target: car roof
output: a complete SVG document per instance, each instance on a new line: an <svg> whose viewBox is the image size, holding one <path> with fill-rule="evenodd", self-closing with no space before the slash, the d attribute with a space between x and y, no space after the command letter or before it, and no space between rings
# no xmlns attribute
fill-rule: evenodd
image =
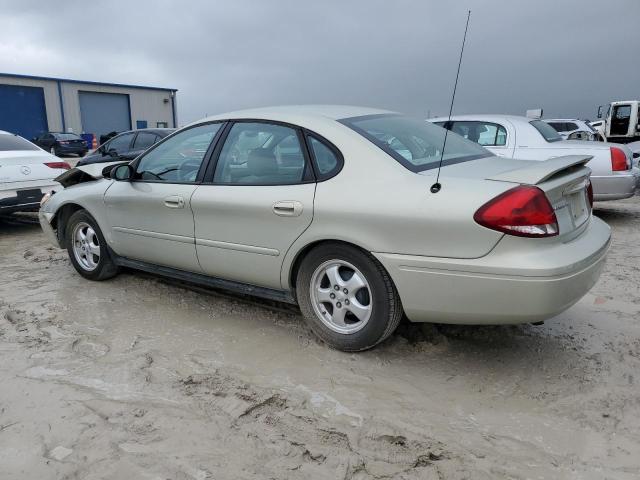
<svg viewBox="0 0 640 480"><path fill-rule="evenodd" d="M217 115L207 117L194 123L199 123L207 121L229 119L268 119L276 121L290 122L295 123L296 118L308 120L314 118L337 120L368 115L395 113L387 110L373 108L343 105L289 105L285 106L275 106L234 111Z"/></svg>

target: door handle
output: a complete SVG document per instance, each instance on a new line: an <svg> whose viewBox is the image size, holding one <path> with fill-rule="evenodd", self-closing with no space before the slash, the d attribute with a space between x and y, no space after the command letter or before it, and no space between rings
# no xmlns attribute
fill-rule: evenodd
<svg viewBox="0 0 640 480"><path fill-rule="evenodd" d="M172 195L174 196L169 196L164 198L164 205L169 208L184 208L185 202L183 197L178 195Z"/></svg>
<svg viewBox="0 0 640 480"><path fill-rule="evenodd" d="M276 215L281 216L300 216L303 210L303 204L297 201L278 201L273 206L273 211Z"/></svg>

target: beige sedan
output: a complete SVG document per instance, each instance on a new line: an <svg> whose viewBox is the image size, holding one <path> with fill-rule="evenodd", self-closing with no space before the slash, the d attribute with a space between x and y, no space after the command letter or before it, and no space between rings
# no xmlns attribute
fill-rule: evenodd
<svg viewBox="0 0 640 480"><path fill-rule="evenodd" d="M487 324L538 322L569 308L593 286L601 272L610 238L609 227L591 214L592 194L586 155L528 162L496 157L480 146L442 128L390 112L355 107L303 106L260 109L219 115L191 124L164 139L131 163L85 166L70 171L57 179L65 188L46 198L40 212L41 226L56 245L67 249L75 269L88 280L108 280L124 266L207 285L299 304L311 328L329 345L347 351L367 350L385 339L395 330L403 315L416 322Z"/></svg>

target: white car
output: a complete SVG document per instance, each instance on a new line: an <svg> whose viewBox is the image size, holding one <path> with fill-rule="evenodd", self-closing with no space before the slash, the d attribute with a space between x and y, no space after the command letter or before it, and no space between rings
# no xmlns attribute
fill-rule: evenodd
<svg viewBox="0 0 640 480"><path fill-rule="evenodd" d="M588 155L594 157L586 164L592 171L591 179L593 186L594 200L598 201L622 199L632 197L637 187L640 173L632 164L632 152L626 145L612 143L571 140L563 140L556 130L543 121L520 116L494 115L465 115L453 116L449 122L447 118L434 118L429 120L481 145L499 156L524 160L545 160L556 157L570 155Z"/></svg>
<svg viewBox="0 0 640 480"><path fill-rule="evenodd" d="M590 122L589 121L589 125L599 134L601 139L605 140L605 121L603 120L598 120Z"/></svg>
<svg viewBox="0 0 640 480"><path fill-rule="evenodd" d="M598 132L587 122L579 119L541 119L545 122L552 126L560 135L564 140L586 140L590 141L603 140L598 136Z"/></svg>
<svg viewBox="0 0 640 480"><path fill-rule="evenodd" d="M0 213L9 213L17 211L38 211L43 195L50 192L59 185L54 179L69 169L70 165L33 144L22 137L0 130Z"/></svg>

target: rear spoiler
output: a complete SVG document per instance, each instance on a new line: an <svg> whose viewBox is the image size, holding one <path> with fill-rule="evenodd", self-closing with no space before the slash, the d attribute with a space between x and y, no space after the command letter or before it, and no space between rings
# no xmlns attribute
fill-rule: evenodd
<svg viewBox="0 0 640 480"><path fill-rule="evenodd" d="M587 155L569 155L556 157L543 161L532 161L526 162L527 166L503 172L486 179L523 184L535 185L545 181L561 171L578 166L583 166L593 158L593 156Z"/></svg>

